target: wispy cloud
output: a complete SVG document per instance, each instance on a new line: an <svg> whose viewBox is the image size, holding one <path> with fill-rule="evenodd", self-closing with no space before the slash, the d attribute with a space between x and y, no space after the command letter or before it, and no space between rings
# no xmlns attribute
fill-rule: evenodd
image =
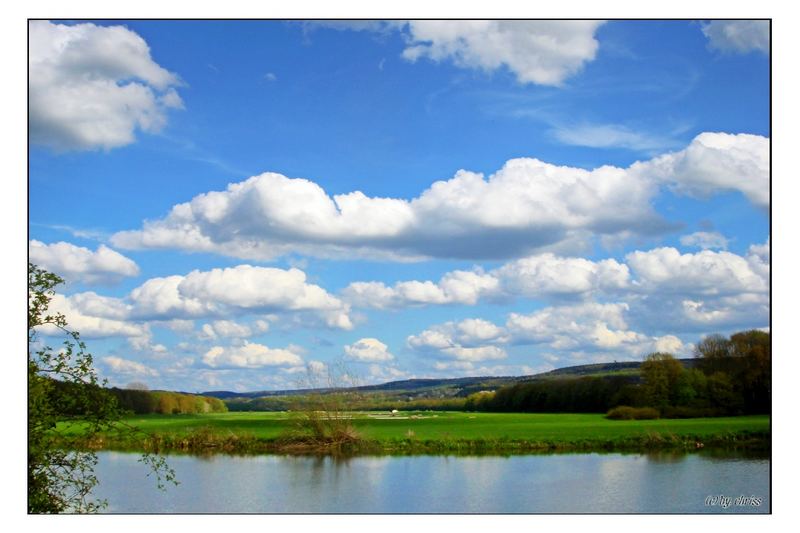
<svg viewBox="0 0 800 533"><path fill-rule="evenodd" d="M703 250L712 249L719 249L726 250L728 245L728 239L718 232L709 232L701 231L680 237L680 243L685 246L696 247L702 248Z"/></svg>
<svg viewBox="0 0 800 533"><path fill-rule="evenodd" d="M188 160L207 164L233 176L240 177L252 176L252 172L231 164L225 160L213 154L207 150L199 146L193 141L183 138L162 134L160 137L172 143L175 148L173 152Z"/></svg>
<svg viewBox="0 0 800 533"><path fill-rule="evenodd" d="M31 226L41 227L68 233L74 237L100 242L107 241L111 234L111 233L103 230L92 228L77 228L69 225L51 224L47 224L34 222L30 222Z"/></svg>
<svg viewBox="0 0 800 533"><path fill-rule="evenodd" d="M577 119L572 107L561 102L556 104L551 92L541 91L535 94L515 94L502 92L480 93L476 95L479 100L490 103L480 104L482 112L494 116L538 122L546 126L545 130L554 141L567 145L606 149L625 149L649 156L653 156L685 145L684 135L689 129L688 123L667 119L664 131L658 132L637 123L618 122L598 120L583 113L583 117Z"/></svg>
<svg viewBox="0 0 800 533"><path fill-rule="evenodd" d="M575 146L581 146L595 148L619 148L652 154L659 153L665 150L679 147L680 143L677 139L667 136L640 131L636 131L622 124L612 124L582 123L574 125L559 124L550 129L550 134L557 140L562 143Z"/></svg>

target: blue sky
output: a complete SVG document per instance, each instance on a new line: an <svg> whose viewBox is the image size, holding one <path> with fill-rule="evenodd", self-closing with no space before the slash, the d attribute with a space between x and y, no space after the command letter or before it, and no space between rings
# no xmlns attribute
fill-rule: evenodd
<svg viewBox="0 0 800 533"><path fill-rule="evenodd" d="M686 357L703 335L769 327L770 86L769 25L758 21L456 21L324 23L267 21L34 21L30 25L29 86L29 258L69 280L55 304L88 342L103 376L116 385L145 381L151 388L259 390L293 387L309 367L319 370L342 361L367 383L412 377L525 374L595 361L636 360L657 349Z"/></svg>

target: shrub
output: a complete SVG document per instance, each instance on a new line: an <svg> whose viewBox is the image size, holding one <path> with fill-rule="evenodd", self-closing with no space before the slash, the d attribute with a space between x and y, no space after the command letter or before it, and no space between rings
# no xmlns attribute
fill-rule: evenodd
<svg viewBox="0 0 800 533"><path fill-rule="evenodd" d="M650 407L641 407L639 408L627 406L618 406L608 411L606 418L614 420L634 420L657 419L660 415L658 410Z"/></svg>
<svg viewBox="0 0 800 533"><path fill-rule="evenodd" d="M353 423L352 406L360 401L359 395L353 391L356 385L354 376L343 365L333 368L327 367L327 387L323 388L319 386L323 377L318 370L308 367L305 388L309 390L306 395L296 397L291 410L293 423L285 437L287 441L308 445L320 448L336 449L357 443L362 438Z"/></svg>

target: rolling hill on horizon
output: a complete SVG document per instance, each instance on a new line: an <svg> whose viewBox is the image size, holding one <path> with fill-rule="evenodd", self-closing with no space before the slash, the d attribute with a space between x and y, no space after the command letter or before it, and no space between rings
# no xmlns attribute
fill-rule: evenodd
<svg viewBox="0 0 800 533"><path fill-rule="evenodd" d="M345 389L363 392L400 394L406 392L414 396L465 396L481 390L493 389L520 382L538 380L574 378L592 376L627 375L634 379L638 379L638 370L642 363L637 361L625 361L627 362L598 363L565 367L537 374L518 376L476 376L452 378L419 378L387 382L386 383L351 387ZM276 396L288 396L304 394L311 391L324 392L333 390L329 388L299 388L279 390L243 392L227 391L205 391L197 394L226 400L236 398L256 398ZM696 362L694 358L678 359L685 367L692 368Z"/></svg>

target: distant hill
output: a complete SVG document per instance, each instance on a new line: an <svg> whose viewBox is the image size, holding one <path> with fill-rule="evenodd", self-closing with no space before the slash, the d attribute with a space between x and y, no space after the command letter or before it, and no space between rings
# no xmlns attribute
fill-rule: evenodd
<svg viewBox="0 0 800 533"><path fill-rule="evenodd" d="M642 362L613 362L571 366L533 375L519 376L484 376L441 379L429 378L394 381L381 384L350 388L359 392L382 393L420 398L427 397L462 397L483 390L494 390L502 386L525 381L585 377L600 377L616 375L628 376L637 379ZM200 394L225 400L236 398L253 398L300 395L313 391L324 393L332 389L300 389L269 391L241 392L223 391L208 391ZM686 368L694 367L696 359L679 359Z"/></svg>
<svg viewBox="0 0 800 533"><path fill-rule="evenodd" d="M619 374L628 375L638 375L642 361L635 361L631 362L624 362L602 363L565 367L523 378L524 380L533 379L546 379L570 377L599 376ZM696 364L697 359L691 358L679 359L685 368L693 368Z"/></svg>
<svg viewBox="0 0 800 533"><path fill-rule="evenodd" d="M395 394L412 393L416 396L423 392L442 391L452 390L457 391L474 388L480 385L477 390L482 390L490 385L494 388L519 381L526 377L470 377L439 379L433 378L414 379L397 381L380 384L355 387L347 390L356 390L362 392L382 392ZM276 396L288 396L305 394L311 391L325 393L332 389L320 388L322 389L299 389L268 391L245 392L215 391L203 392L202 395L223 399L240 398L254 398ZM454 396L457 394L442 394L437 396Z"/></svg>

